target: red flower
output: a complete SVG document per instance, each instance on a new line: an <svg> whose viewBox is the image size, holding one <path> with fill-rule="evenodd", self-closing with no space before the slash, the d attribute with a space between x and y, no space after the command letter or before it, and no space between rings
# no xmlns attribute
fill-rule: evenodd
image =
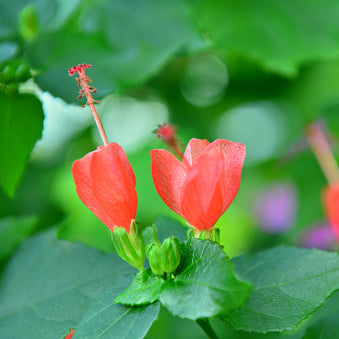
<svg viewBox="0 0 339 339"><path fill-rule="evenodd" d="M212 228L217 221L230 205L234 199L238 191L241 179L242 168L246 154L246 149L243 144L231 142L227 140L219 139L211 143L206 140L195 139L191 139L187 146L181 163L173 154L165 150L159 149L151 151L152 163L151 167L153 179L157 191L167 205L174 211L183 217L193 226L200 230Z"/></svg>
<svg viewBox="0 0 339 339"><path fill-rule="evenodd" d="M324 197L324 203L328 219L339 241L339 183L336 184L332 184L327 187L324 192L323 199Z"/></svg>
<svg viewBox="0 0 339 339"><path fill-rule="evenodd" d="M136 179L132 168L124 151L121 146L115 143L112 143L104 146L101 146L96 150L87 154L84 158L75 161L73 165L72 170L78 196L89 209L107 226L113 231L115 226L125 228L129 233L131 221L135 219L138 200L136 190Z"/></svg>

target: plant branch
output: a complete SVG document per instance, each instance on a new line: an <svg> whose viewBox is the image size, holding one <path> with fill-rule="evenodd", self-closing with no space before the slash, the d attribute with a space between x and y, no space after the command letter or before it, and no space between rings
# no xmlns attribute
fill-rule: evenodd
<svg viewBox="0 0 339 339"><path fill-rule="evenodd" d="M197 319L196 322L201 328L207 336L210 339L218 339L218 337L211 326L209 322L208 318L199 318L201 319Z"/></svg>

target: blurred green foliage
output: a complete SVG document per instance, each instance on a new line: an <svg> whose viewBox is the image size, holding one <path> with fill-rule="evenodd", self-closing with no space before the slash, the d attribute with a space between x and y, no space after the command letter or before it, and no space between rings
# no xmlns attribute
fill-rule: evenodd
<svg viewBox="0 0 339 339"><path fill-rule="evenodd" d="M164 147L151 133L159 123L169 121L175 125L184 146L191 137L210 139L224 138L246 144L248 153L239 194L229 209L217 224L221 231L221 241L228 256L283 244L301 245L305 232L313 225L326 222L321 197L326 181L305 139L304 130L308 123L317 120L324 125L337 159L339 130L339 5L336 0L294 0L227 1L179 0L89 0L85 1L49 0L0 0L0 100L2 105L0 131L0 231L2 235L1 258L8 256L21 241L31 233L58 225L58 237L73 241L79 241L109 252L113 250L110 232L78 199L71 174L72 163L101 144L88 110L78 107L86 102L77 99L77 83L68 76L67 69L79 63L90 63L93 67L88 73L98 90L96 98L102 100L98 107L111 142L117 141L125 148L136 174L139 200L137 220L145 225L151 224L160 212L182 221L163 202L155 191L150 172L150 149ZM292 226L278 234L268 234L261 226L255 207L259 195L272 185L286 183L296 188L296 215ZM177 327L183 331L185 338L196 337L196 324L188 325L186 320L176 320L162 310L160 321L154 325L148 337L178 336ZM236 339L238 334L223 325L223 331ZM15 238L8 225L19 231ZM257 336L241 334L241 338ZM284 211L277 209L277 218Z"/></svg>

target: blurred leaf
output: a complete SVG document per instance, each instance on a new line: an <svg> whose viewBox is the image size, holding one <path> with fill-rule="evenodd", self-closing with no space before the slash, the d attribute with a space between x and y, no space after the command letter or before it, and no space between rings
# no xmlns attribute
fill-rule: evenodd
<svg viewBox="0 0 339 339"><path fill-rule="evenodd" d="M122 274L131 274L136 271L115 255L107 255L84 245L55 240L54 229L31 238L24 244L20 248L4 270L2 282L0 289L0 338L45 338L47 333L49 338L63 338L70 328L74 328L83 315L104 289L108 286Z"/></svg>
<svg viewBox="0 0 339 339"><path fill-rule="evenodd" d="M314 325L307 329L306 333L303 338L304 339L312 339L316 338L323 339L327 339L338 338L339 328L339 323L338 321L339 317L339 313L335 314L333 314L328 317L324 318L320 320Z"/></svg>
<svg viewBox="0 0 339 339"><path fill-rule="evenodd" d="M85 314L76 329L74 338L85 339L100 338L104 339L119 338L144 338L151 326L158 316L161 304L157 303L145 306L139 306L131 307L119 305L113 303L114 298L127 286L130 281L130 277L125 276L116 281L104 291L101 294Z"/></svg>
<svg viewBox="0 0 339 339"><path fill-rule="evenodd" d="M169 57L185 47L191 47L201 42L198 34L192 23L189 7L183 1L175 0L170 2L163 0L130 1L118 0L110 1L95 2L89 7L84 19L85 28L86 32L73 33L68 31L64 31L42 35L36 38L28 49L28 54L33 65L42 71L36 80L42 89L69 102L77 101L77 87L73 81L68 78L67 69L79 63L85 62L93 65L94 71L93 79L98 89L98 97L103 96L115 90L120 90L130 86L142 83L162 67Z"/></svg>
<svg viewBox="0 0 339 339"><path fill-rule="evenodd" d="M23 173L29 155L35 143L42 136L43 120L43 116L42 104L35 96L27 94L14 94L10 95L0 92L0 100L2 104L2 121L0 125L0 184L7 195L12 197Z"/></svg>
<svg viewBox="0 0 339 339"><path fill-rule="evenodd" d="M303 320L318 309L335 290L339 288L339 254L330 252L284 247L279 247L254 255L244 255L234 259L236 270L245 278L252 282L254 287L251 295L245 306L227 315L224 319L236 329L240 330L260 332L292 330Z"/></svg>
<svg viewBox="0 0 339 339"><path fill-rule="evenodd" d="M28 216L24 217L8 217L0 220L0 261L10 255L13 250L31 233L36 223L37 219L35 216Z"/></svg>
<svg viewBox="0 0 339 339"><path fill-rule="evenodd" d="M12 41L2 41L4 42L0 42L0 63L9 59L16 55L16 54L18 50L18 44Z"/></svg>
<svg viewBox="0 0 339 339"><path fill-rule="evenodd" d="M199 318L211 317L222 314L226 314L230 311L242 306L246 301L251 291L251 287L249 283L239 279L234 271L233 265L227 258L221 246L208 240L203 241L198 239L193 238L182 244L181 243L182 255L182 259L175 279L166 281L162 286L160 294L160 302L175 315L178 316L195 320Z"/></svg>
<svg viewBox="0 0 339 339"><path fill-rule="evenodd" d="M26 40L32 39L37 33L39 29L39 22L35 8L33 5L28 5L28 6L24 8L21 12L19 16L19 31L22 37Z"/></svg>
<svg viewBox="0 0 339 339"><path fill-rule="evenodd" d="M27 10L27 7L33 8L37 16L37 21L41 24L40 29L47 30L56 28L62 25L65 21L71 15L81 2L80 0L75 0L71 1L65 0L18 0L12 1L0 0L0 38L12 38L17 36L19 28L18 19L21 12Z"/></svg>
<svg viewBox="0 0 339 339"><path fill-rule="evenodd" d="M161 285L163 284L164 280L158 277L153 276L149 271L143 270L136 275L131 284L126 290L125 290L115 298L114 302L119 304L128 305L137 305L148 304L152 303L158 299Z"/></svg>
<svg viewBox="0 0 339 339"><path fill-rule="evenodd" d="M228 54L241 54L255 60L269 70L288 76L296 75L299 65L316 59L332 58L339 56L339 25L336 14L339 10L339 3L335 0L326 0L320 2L316 0L297 0L293 1L277 0L260 0L254 2L250 0L234 0L226 1L219 0L215 1L199 1L198 12L201 19L203 28L208 32L217 45Z"/></svg>

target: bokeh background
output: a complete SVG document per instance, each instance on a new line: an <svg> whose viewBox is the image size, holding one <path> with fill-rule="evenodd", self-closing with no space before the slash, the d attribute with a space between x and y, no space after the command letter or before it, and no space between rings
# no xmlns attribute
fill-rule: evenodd
<svg viewBox="0 0 339 339"><path fill-rule="evenodd" d="M322 195L326 180L305 138L305 127L316 121L328 139L334 154L338 155L339 119L339 2L334 0L262 0L192 1L174 0L99 0L95 1L65 0L0 0L0 213L0 260L2 267L21 242L30 235L56 226L58 237L71 241L78 241L105 251L114 251L109 231L77 198L71 172L72 162L98 147L101 142L89 109L81 107L86 99L77 99L77 86L74 78L68 76L67 69L83 62L93 65L88 73L98 91L96 98L101 101L97 106L110 141L119 143L125 148L136 174L139 203L137 218L144 225L150 225L158 214L170 215L180 220L162 201L155 191L150 172L150 149L166 147L151 133L159 124L167 122L175 125L183 147L192 137L212 139L223 138L247 145L247 155L239 195L218 223L225 250L230 257L280 244L336 250L337 243L324 213ZM152 328L148 338L169 338L180 335L186 338L204 338L199 328L188 321L175 319L164 310L159 320ZM221 325L215 324L225 336L246 338Z"/></svg>

